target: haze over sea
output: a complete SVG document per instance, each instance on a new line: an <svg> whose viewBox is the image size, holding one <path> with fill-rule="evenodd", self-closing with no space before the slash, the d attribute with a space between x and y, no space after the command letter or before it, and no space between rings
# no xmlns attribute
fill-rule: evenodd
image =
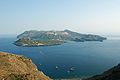
<svg viewBox="0 0 120 80"><path fill-rule="evenodd" d="M32 59L35 64L37 65L38 69L42 71L47 75L53 78L69 78L92 76L90 75L98 74L116 65L120 62L120 41L120 37L115 37L107 38L109 39L102 42L94 42L96 41L88 42L69 42L61 45L53 46L35 47L24 47L16 46L12 43L16 40L16 38L12 36L13 37L1 37L0 40L0 51L8 52L16 54L23 55L27 57ZM69 71L71 67L74 67L76 69L73 71ZM58 67L56 70L56 66Z"/></svg>

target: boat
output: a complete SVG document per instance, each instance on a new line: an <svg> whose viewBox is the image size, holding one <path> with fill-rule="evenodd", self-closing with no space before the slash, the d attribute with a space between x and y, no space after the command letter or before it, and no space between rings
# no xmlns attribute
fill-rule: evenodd
<svg viewBox="0 0 120 80"><path fill-rule="evenodd" d="M70 71L74 71L75 69L75 67L71 67L70 70Z"/></svg>
<svg viewBox="0 0 120 80"><path fill-rule="evenodd" d="M58 66L54 67L57 69L58 69Z"/></svg>

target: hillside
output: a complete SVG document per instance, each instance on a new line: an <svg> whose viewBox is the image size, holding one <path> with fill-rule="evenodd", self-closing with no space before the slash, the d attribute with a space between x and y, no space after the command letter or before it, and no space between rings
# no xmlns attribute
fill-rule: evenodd
<svg viewBox="0 0 120 80"><path fill-rule="evenodd" d="M120 80L120 64L118 64L118 65L110 69L99 75L94 76L90 78L84 80Z"/></svg>
<svg viewBox="0 0 120 80"><path fill-rule="evenodd" d="M31 60L23 56L12 54L1 52L0 53L0 80L50 80L50 78L46 76L41 72L37 70L37 67L33 64Z"/></svg>
<svg viewBox="0 0 120 80"><path fill-rule="evenodd" d="M103 42L101 41L108 39L106 38L98 35L86 34L82 34L68 30L60 31L36 31L30 30L32 31L26 31L23 33L17 36L18 40L15 42L15 45L20 46L39 46L54 45L59 45L65 43L63 42L72 41L80 42L89 41L98 41Z"/></svg>

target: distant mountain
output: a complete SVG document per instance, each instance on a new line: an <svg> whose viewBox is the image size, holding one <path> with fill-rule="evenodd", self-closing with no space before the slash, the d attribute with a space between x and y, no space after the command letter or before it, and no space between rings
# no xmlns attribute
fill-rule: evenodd
<svg viewBox="0 0 120 80"><path fill-rule="evenodd" d="M33 30L29 31L26 31L23 33L17 36L17 37L19 40L15 42L16 45L20 45L19 46L24 44L26 46L32 46L39 45L37 46L46 45L52 45L61 44L65 42L66 41L75 41L79 42L90 41L99 41L103 42L102 41L107 39L104 37L102 37L98 35L86 34L82 34L68 30L60 31L38 31Z"/></svg>
<svg viewBox="0 0 120 80"><path fill-rule="evenodd" d="M120 80L120 64L118 64L118 65L110 69L99 75L94 76L90 78L84 80Z"/></svg>

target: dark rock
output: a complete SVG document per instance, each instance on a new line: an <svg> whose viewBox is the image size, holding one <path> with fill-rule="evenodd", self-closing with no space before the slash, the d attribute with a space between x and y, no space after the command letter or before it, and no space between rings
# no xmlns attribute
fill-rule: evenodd
<svg viewBox="0 0 120 80"><path fill-rule="evenodd" d="M110 69L99 75L94 76L90 78L84 80L120 80L120 64L118 64L118 65Z"/></svg>

